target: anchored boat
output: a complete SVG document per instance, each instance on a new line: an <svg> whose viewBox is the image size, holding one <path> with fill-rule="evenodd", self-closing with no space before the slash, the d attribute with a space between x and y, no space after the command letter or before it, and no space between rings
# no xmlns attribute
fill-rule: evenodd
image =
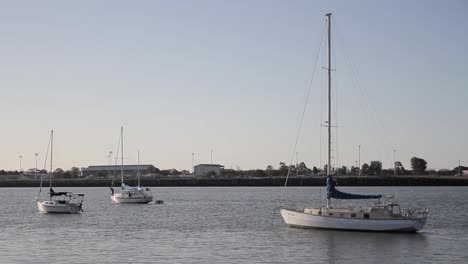
<svg viewBox="0 0 468 264"><path fill-rule="evenodd" d="M124 150L123 145L123 127L121 127L120 141L121 153L121 192L116 193L113 187L110 187L111 193L111 198L112 202L117 203L132 203L145 204L150 203L153 199L152 193L149 188L144 188L140 186L140 174L138 169L137 177L138 181L138 186L134 187L128 185L124 183L123 160L123 154ZM139 154L138 156L138 164L139 162Z"/></svg>
<svg viewBox="0 0 468 264"><path fill-rule="evenodd" d="M328 32L328 66L326 69L328 72L328 120L326 125L328 129L328 145L327 182L327 202L326 206L315 208L296 209L292 208L283 208L279 211L285 222L291 227L312 228L342 230L365 231L402 232L415 232L423 228L427 220L428 209L400 209L400 205L392 201L392 197L384 197L381 195L366 195L345 193L340 191L335 188L336 184L332 176L331 165L331 101L331 18L332 14L327 14L326 17ZM378 201L369 207L357 207L335 208L331 199L375 199Z"/></svg>
<svg viewBox="0 0 468 264"><path fill-rule="evenodd" d="M77 194L70 192L55 192L52 187L53 163L53 129L50 134L49 144L47 153L50 149L50 163L49 186L49 195L48 199L41 199L40 197L42 189L43 177L41 179L39 193L36 199L37 204L39 212L44 213L54 213L71 214L75 214L83 212L82 206L84 197L84 194ZM46 157L47 160L47 154Z"/></svg>

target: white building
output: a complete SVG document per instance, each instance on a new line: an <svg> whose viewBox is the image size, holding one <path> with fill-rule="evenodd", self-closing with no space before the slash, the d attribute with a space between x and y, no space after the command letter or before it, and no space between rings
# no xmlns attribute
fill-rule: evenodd
<svg viewBox="0 0 468 264"><path fill-rule="evenodd" d="M205 176L209 174L220 175L222 170L224 169L224 166L217 164L200 164L195 166L194 167L194 175L197 176Z"/></svg>

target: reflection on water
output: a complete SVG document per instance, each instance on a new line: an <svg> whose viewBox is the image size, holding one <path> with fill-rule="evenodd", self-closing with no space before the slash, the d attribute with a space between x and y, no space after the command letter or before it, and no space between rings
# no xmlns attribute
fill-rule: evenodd
<svg viewBox="0 0 468 264"><path fill-rule="evenodd" d="M468 211L464 202L468 197L468 187L446 187L342 188L349 191L366 193L370 192L396 195L403 206L430 207L431 211L426 227L420 233L402 234L373 233L287 228L278 213L272 210L281 188L153 188L157 198L166 201L163 205L150 204L146 205L111 204L107 188L71 188L71 191L84 192L86 196L84 207L85 213L77 215L46 215L37 213L34 198L37 190L32 188L17 188L1 189L0 222L2 233L0 263L64 263L109 263L113 262L136 263L321 263L467 263L466 236L468 229ZM318 187L288 188L287 199L306 205L320 205L323 199Z"/></svg>

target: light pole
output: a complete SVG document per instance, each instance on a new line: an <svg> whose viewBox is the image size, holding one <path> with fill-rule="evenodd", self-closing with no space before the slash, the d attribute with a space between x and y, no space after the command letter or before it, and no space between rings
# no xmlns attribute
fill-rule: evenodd
<svg viewBox="0 0 468 264"><path fill-rule="evenodd" d="M360 155L361 145L359 145L358 148L358 153L359 165L358 170L359 168L359 176L361 176L361 159Z"/></svg>
<svg viewBox="0 0 468 264"><path fill-rule="evenodd" d="M20 174L22 171L22 157L24 156L20 155L19 158L20 167L19 170Z"/></svg>
<svg viewBox="0 0 468 264"><path fill-rule="evenodd" d="M213 164L213 151L211 148L211 164Z"/></svg>
<svg viewBox="0 0 468 264"><path fill-rule="evenodd" d="M111 166L111 153L112 153L110 150L107 156L108 158L108 171L107 169L108 175L107 174L108 178L110 176Z"/></svg>
<svg viewBox="0 0 468 264"><path fill-rule="evenodd" d="M393 149L393 156L394 160L393 158L394 168L394 176L398 175L397 174L396 167L396 157L395 159L396 155L396 151L397 150Z"/></svg>
<svg viewBox="0 0 468 264"><path fill-rule="evenodd" d="M109 168L111 171L112 170L112 175L113 178L115 175L115 168L114 166L113 171L112 168L112 163L113 155L113 151L110 151L108 152L110 157L109 160L110 160L109 165L110 165Z"/></svg>
<svg viewBox="0 0 468 264"><path fill-rule="evenodd" d="M298 152L296 152L296 177L298 177L299 166L298 161Z"/></svg>
<svg viewBox="0 0 468 264"><path fill-rule="evenodd" d="M459 161L458 159L459 165L459 176L462 176L461 163L460 159Z"/></svg>
<svg viewBox="0 0 468 264"><path fill-rule="evenodd" d="M192 174L194 174L194 161L195 153L192 153Z"/></svg>
<svg viewBox="0 0 468 264"><path fill-rule="evenodd" d="M37 170L38 165L37 167L38 159L38 153L35 153L35 172L37 175L38 169Z"/></svg>

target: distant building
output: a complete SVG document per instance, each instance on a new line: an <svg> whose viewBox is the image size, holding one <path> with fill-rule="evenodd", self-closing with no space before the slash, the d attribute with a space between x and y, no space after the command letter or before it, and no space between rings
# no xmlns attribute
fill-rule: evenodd
<svg viewBox="0 0 468 264"><path fill-rule="evenodd" d="M468 176L468 170L462 170L462 175L464 176Z"/></svg>
<svg viewBox="0 0 468 264"><path fill-rule="evenodd" d="M224 169L224 166L217 164L200 164L195 166L194 167L194 175L197 176L205 176L209 174L220 175L222 170Z"/></svg>
<svg viewBox="0 0 468 264"><path fill-rule="evenodd" d="M112 166L104 165L94 165L83 169L82 172L83 176L91 176L89 175L98 176L106 176L115 174L116 176L120 175L122 166L118 165L110 165ZM139 169L141 175L144 175L154 173L158 170L155 166L151 165L124 165L123 168L124 175L136 175Z"/></svg>

